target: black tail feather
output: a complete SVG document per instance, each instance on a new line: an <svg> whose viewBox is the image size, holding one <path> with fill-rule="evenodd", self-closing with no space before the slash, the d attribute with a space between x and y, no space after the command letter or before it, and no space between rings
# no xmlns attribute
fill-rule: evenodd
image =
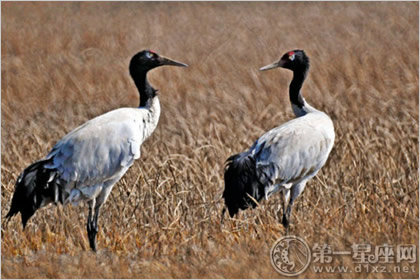
<svg viewBox="0 0 420 280"><path fill-rule="evenodd" d="M237 213L239 209L244 210L250 207L255 207L258 205L254 202L259 201L264 197L264 184L259 179L256 163L255 159L250 155L246 153L233 155L226 160L226 166L224 175L225 185L223 196L230 215L232 217ZM256 200L252 200L249 196L253 197Z"/></svg>
<svg viewBox="0 0 420 280"><path fill-rule="evenodd" d="M48 169L43 166L49 161L47 160L41 160L32 164L23 171L19 176L17 180L9 212L5 217L9 219L19 212L21 213L22 223L24 229L30 217L41 207L53 201L57 202L57 197L63 197L60 195L56 195L62 190L59 186L59 181L57 178L57 171L53 169Z"/></svg>

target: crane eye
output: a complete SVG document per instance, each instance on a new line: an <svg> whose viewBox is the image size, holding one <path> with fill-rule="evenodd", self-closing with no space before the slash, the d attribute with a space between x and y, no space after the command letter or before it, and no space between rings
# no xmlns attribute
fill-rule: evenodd
<svg viewBox="0 0 420 280"><path fill-rule="evenodd" d="M146 52L145 55L148 59L156 59L158 56L154 51L150 50Z"/></svg>
<svg viewBox="0 0 420 280"><path fill-rule="evenodd" d="M158 56L153 50L149 50L149 56L150 54L149 58L157 58Z"/></svg>

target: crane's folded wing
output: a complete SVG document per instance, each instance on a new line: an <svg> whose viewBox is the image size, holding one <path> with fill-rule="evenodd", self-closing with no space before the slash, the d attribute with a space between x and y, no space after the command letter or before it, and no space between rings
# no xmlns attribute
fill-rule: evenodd
<svg viewBox="0 0 420 280"><path fill-rule="evenodd" d="M327 159L332 147L334 140L334 135L329 131L333 131L332 126L332 122L326 118L318 118L317 114L311 114L290 121L280 126L269 131L257 140L250 150L256 159L257 168L261 171L260 173L271 179L272 183L279 184L284 184L299 181L305 177L317 172L324 164Z"/></svg>
<svg viewBox="0 0 420 280"><path fill-rule="evenodd" d="M60 173L61 179L68 182L73 181L85 184L94 184L110 178L120 169L130 166L134 161L140 157L140 147L145 137L141 133L142 129L138 128L145 124L137 121L133 117L128 114L119 114L117 119L115 115L107 113L100 118L96 118L75 129L60 140L53 148L45 159L54 159L46 168L57 169Z"/></svg>

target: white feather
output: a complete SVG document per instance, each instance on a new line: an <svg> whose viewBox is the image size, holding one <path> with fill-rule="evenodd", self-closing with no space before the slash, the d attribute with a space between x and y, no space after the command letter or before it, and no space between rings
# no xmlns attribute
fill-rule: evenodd
<svg viewBox="0 0 420 280"><path fill-rule="evenodd" d="M75 129L62 138L45 158L54 160L45 168L57 169L61 180L64 184L64 190L69 196L67 202L76 203L82 199L93 199L97 197L103 192L110 192L103 187L105 182L118 181L133 163L135 159L140 158L140 148L142 144L152 133L156 127L160 116L160 106L159 101L157 97L151 100L150 106L139 108L122 108L111 111L88 121Z"/></svg>
<svg viewBox="0 0 420 280"><path fill-rule="evenodd" d="M300 182L311 178L317 174L317 173L325 163L333 146L335 137L333 124L331 120L325 113L314 110L305 115L284 123L284 124L269 131L259 138L248 152L256 157L257 168L262 170L272 183L266 188L265 192L266 198L283 188L287 189Z"/></svg>

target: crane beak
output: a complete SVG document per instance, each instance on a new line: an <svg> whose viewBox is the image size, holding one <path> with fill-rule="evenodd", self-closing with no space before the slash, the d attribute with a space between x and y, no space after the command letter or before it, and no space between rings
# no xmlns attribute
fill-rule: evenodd
<svg viewBox="0 0 420 280"><path fill-rule="evenodd" d="M175 66L184 67L188 67L188 65L180 62L175 61L165 57L161 57L159 58L160 64L161 66L166 65Z"/></svg>
<svg viewBox="0 0 420 280"><path fill-rule="evenodd" d="M260 68L259 70L262 71L264 71L280 67L283 67L284 63L284 61L282 60L278 61L273 63Z"/></svg>

